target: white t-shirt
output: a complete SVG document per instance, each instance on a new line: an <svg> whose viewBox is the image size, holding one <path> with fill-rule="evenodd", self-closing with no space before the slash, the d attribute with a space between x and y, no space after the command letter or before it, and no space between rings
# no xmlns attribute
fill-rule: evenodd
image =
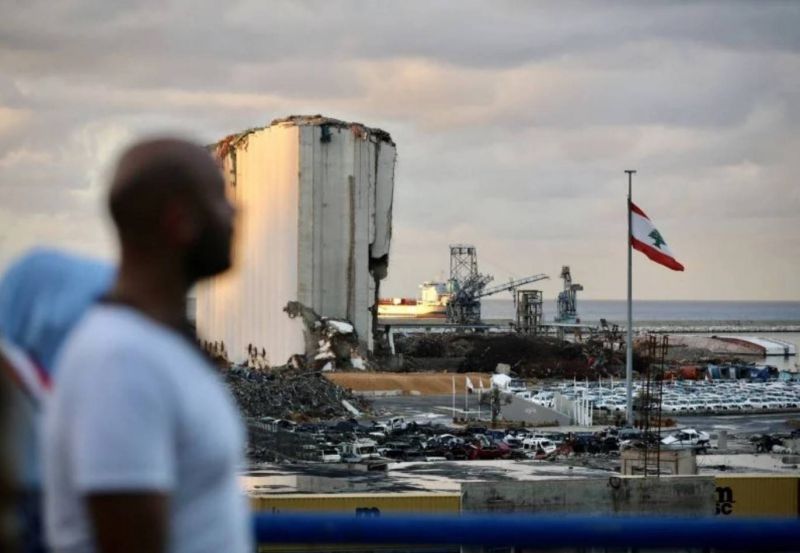
<svg viewBox="0 0 800 553"><path fill-rule="evenodd" d="M244 431L235 404L213 368L189 339L125 306L101 305L90 310L68 340L58 359L54 392L45 408L44 441L46 539L55 552L91 552L96 550L84 500L88 494L134 491L162 491L170 495L169 551L177 553L251 553L250 514L235 471L243 464Z"/></svg>

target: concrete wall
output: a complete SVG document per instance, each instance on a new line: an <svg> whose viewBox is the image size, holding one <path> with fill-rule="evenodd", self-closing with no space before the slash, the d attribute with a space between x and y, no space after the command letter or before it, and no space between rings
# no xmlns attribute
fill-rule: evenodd
<svg viewBox="0 0 800 553"><path fill-rule="evenodd" d="M299 301L323 316L350 319L363 343L371 348L372 328L371 310L377 297L375 280L386 277L390 240L395 154L395 146L385 132L321 117L293 117L225 139L216 148L225 169L230 197L239 210L234 251L236 269L197 287L197 329L202 339L224 342L230 361L241 362L246 360L248 343L266 351L268 365L282 365L294 353L304 353L303 325L300 318L291 319L282 311L289 301Z"/></svg>
<svg viewBox="0 0 800 553"><path fill-rule="evenodd" d="M395 150L393 145L369 135L355 132L350 128L331 127L323 132L330 133L327 143L322 142L323 127L307 125L300 128L300 167L299 178L300 210L300 236L298 266L298 301L327 316L344 318L352 322L363 339L371 346L371 309L375 302L375 276L382 278L387 274L384 266L381 271L371 271L381 258L388 256L390 242Z"/></svg>
<svg viewBox="0 0 800 553"><path fill-rule="evenodd" d="M657 468L662 475L697 475L697 467L696 454L691 449L671 450L662 449L659 455L660 459L655 458L657 453L653 450L649 451L646 459L643 450L631 448L621 452L621 475L632 475L643 474L646 460L648 473L654 474Z"/></svg>
<svg viewBox="0 0 800 553"><path fill-rule="evenodd" d="M200 336L210 341L223 341L232 360L237 362L245 360L248 343L266 349L268 362L277 364L285 362L288 356L303 349L303 328L300 319L291 320L281 311L288 301L296 299L297 293L298 210L297 171L299 160L299 131L297 127L270 127L244 134L222 160L226 175L228 195L238 211L234 245L234 269L223 275L200 284L197 288L197 328Z"/></svg>
<svg viewBox="0 0 800 553"><path fill-rule="evenodd" d="M423 513L458 514L460 507L460 498L458 494L434 493L339 493L335 494L259 494L250 498L250 504L254 511L262 513L299 512L341 512L376 516L385 513L395 513L418 514Z"/></svg>
<svg viewBox="0 0 800 553"><path fill-rule="evenodd" d="M709 516L714 514L716 502L714 477L707 476L660 478L646 478L613 476L602 479L570 479L508 482L467 482L462 484L462 511L467 512L543 513L602 514L633 514L696 515Z"/></svg>

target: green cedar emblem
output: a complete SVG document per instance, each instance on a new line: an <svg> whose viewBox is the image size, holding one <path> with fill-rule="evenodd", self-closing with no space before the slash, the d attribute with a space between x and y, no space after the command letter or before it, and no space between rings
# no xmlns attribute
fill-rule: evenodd
<svg viewBox="0 0 800 553"><path fill-rule="evenodd" d="M656 248L661 249L661 245L665 245L666 243L661 235L657 229L654 229L648 236L654 240L654 244L653 244Z"/></svg>

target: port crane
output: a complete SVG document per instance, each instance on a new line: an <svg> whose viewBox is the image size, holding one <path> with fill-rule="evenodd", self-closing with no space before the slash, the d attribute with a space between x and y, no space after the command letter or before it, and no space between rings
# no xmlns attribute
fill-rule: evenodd
<svg viewBox="0 0 800 553"><path fill-rule="evenodd" d="M577 306L577 292L583 290L582 284L573 283L569 266L562 266L561 277L563 281L563 291L558 294L557 303L557 314L554 321L561 323L578 323Z"/></svg>
<svg viewBox="0 0 800 553"><path fill-rule="evenodd" d="M513 292L521 286L549 278L547 274L538 274L510 281L506 283L490 287L486 287L494 278L490 275L474 273L460 283L452 281L451 285L455 288L447 305L447 317L449 322L460 324L474 324L480 322L481 316L481 298L507 291Z"/></svg>

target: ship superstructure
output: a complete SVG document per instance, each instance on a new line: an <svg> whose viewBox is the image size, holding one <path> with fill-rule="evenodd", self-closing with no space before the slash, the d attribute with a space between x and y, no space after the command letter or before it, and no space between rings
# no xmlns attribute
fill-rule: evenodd
<svg viewBox="0 0 800 553"><path fill-rule="evenodd" d="M381 298L378 303L378 316L384 318L445 318L447 313L447 305L452 295L448 283L436 281L427 281L420 285L420 295L419 299L409 298Z"/></svg>

